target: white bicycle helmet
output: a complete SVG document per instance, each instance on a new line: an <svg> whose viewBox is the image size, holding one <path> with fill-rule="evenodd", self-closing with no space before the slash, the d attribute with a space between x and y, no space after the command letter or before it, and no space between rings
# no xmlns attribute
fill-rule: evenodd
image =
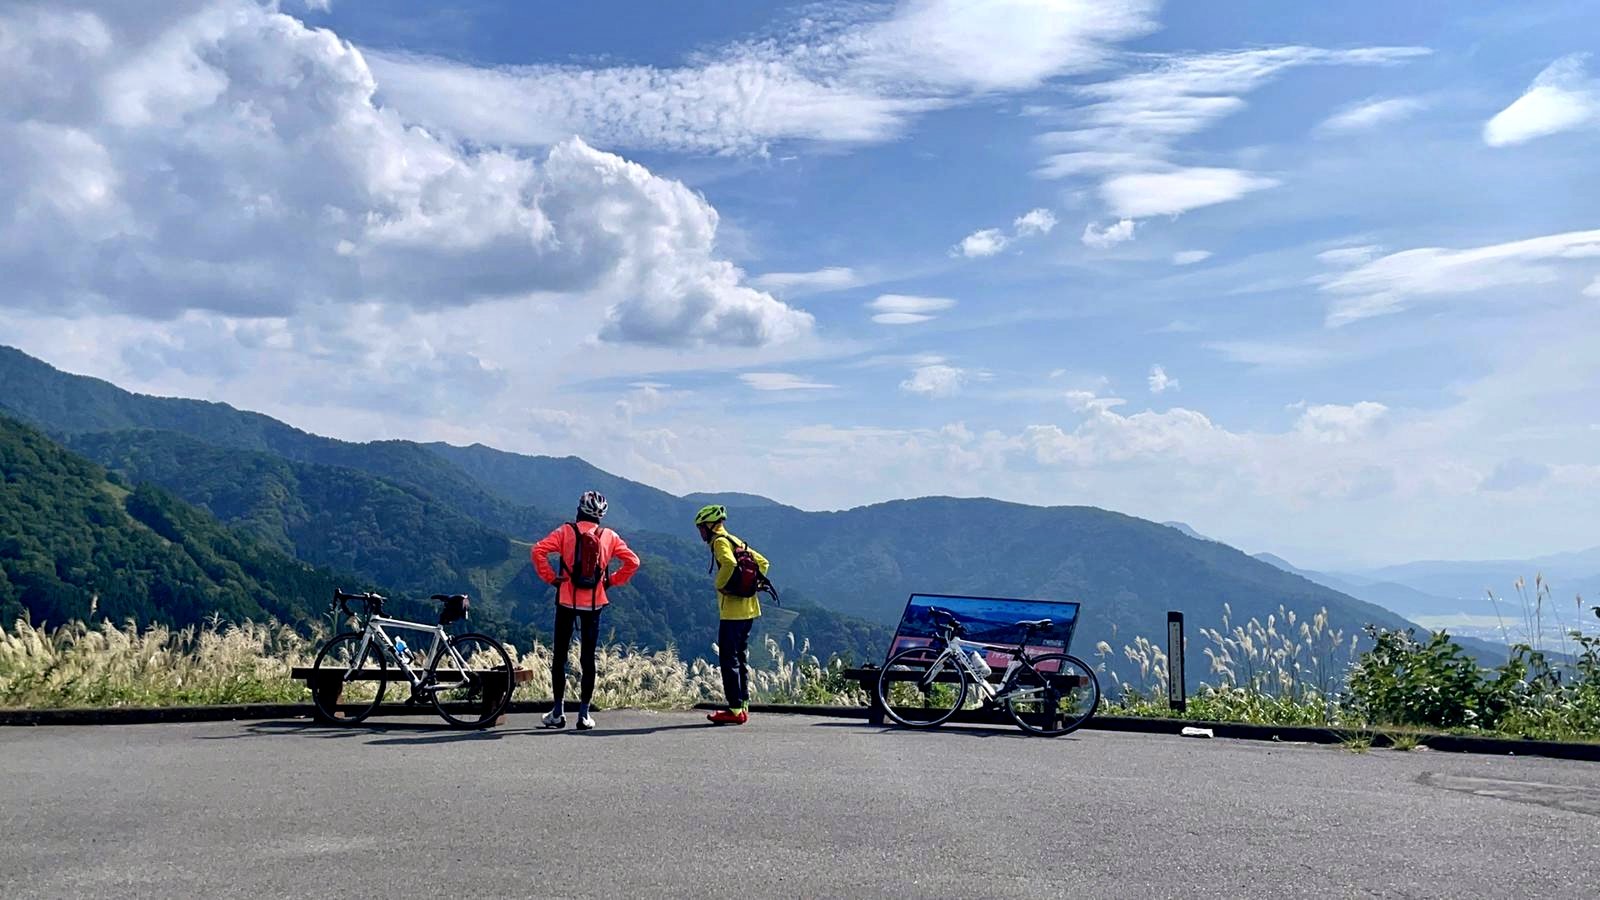
<svg viewBox="0 0 1600 900"><path fill-rule="evenodd" d="M584 493L579 500L577 510L580 515L590 516L598 520L605 515L608 505L606 498L598 492L590 490Z"/></svg>

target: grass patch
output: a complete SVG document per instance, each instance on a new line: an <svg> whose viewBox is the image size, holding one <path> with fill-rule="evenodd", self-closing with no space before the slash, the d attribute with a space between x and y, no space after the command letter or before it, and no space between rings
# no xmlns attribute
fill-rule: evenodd
<svg viewBox="0 0 1600 900"><path fill-rule="evenodd" d="M1394 732L1385 734L1390 749L1401 752L1411 752L1421 745L1422 740L1419 734L1407 732Z"/></svg>
<svg viewBox="0 0 1600 900"><path fill-rule="evenodd" d="M310 701L307 689L289 676L292 667L311 665L323 636L307 636L279 623L210 624L177 630L158 625L141 628L104 621L97 625L76 622L47 631L21 619L9 629L0 629L0 708L138 707ZM595 701L602 708L674 709L723 699L720 670L703 659L684 660L675 648L656 651L614 644L597 650ZM752 670L752 690L758 702L863 705L868 699L855 683L844 680L842 662L823 663L808 651L810 645L787 634L784 640L765 639L767 665ZM532 679L517 690L516 700L550 699L553 650L539 643L527 650L507 645L516 665L533 671ZM571 653L567 697L577 695L577 653Z"/></svg>

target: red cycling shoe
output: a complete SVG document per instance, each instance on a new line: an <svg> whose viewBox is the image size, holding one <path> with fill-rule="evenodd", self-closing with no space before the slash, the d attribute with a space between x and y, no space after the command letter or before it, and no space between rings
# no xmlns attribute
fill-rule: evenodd
<svg viewBox="0 0 1600 900"><path fill-rule="evenodd" d="M742 710L720 710L707 716L708 720L715 724L727 724L742 725L748 721L748 714Z"/></svg>

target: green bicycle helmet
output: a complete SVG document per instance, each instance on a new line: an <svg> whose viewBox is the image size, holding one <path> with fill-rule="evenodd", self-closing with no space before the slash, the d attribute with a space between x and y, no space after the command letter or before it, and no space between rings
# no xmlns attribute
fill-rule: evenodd
<svg viewBox="0 0 1600 900"><path fill-rule="evenodd" d="M721 505L712 504L701 508L695 516L695 525L707 525L726 520L727 516L725 508Z"/></svg>

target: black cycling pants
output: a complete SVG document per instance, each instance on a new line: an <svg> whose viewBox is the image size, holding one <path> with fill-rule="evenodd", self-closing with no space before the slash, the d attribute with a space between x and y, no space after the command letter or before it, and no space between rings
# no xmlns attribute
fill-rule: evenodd
<svg viewBox="0 0 1600 900"><path fill-rule="evenodd" d="M552 673L552 692L554 701L558 704L563 701L565 694L566 669L575 618L580 625L581 704L590 702L595 682L595 663L599 618L603 608L591 610L576 609L558 604L556 610Z"/></svg>
<svg viewBox="0 0 1600 900"><path fill-rule="evenodd" d="M720 621L718 643L720 665L724 688L729 708L736 709L749 705L749 691L748 642L755 619L732 620L724 619Z"/></svg>

